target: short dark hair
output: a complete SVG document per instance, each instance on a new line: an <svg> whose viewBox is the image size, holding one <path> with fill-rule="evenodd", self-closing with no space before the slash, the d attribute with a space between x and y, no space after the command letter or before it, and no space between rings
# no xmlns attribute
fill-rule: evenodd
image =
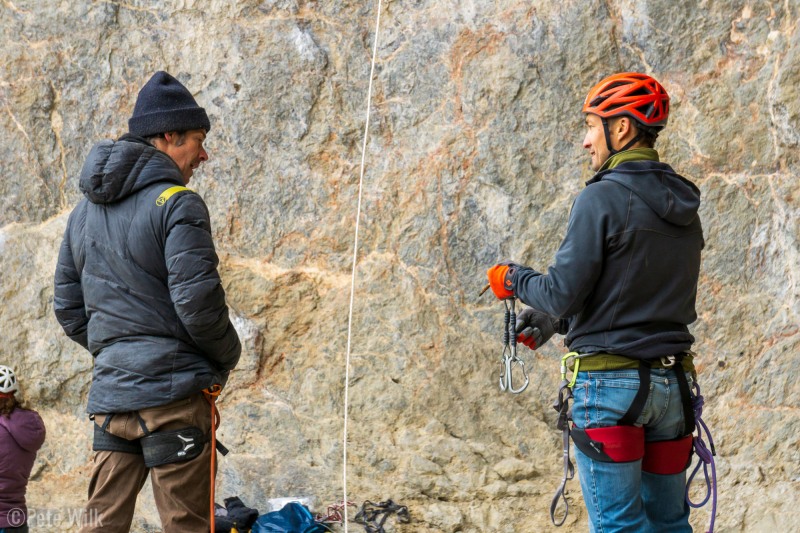
<svg viewBox="0 0 800 533"><path fill-rule="evenodd" d="M145 137L145 140L150 144L154 146L157 139L165 139L165 132ZM179 146L183 144L185 141L186 130L182 131L178 131L174 132L178 135L178 140L176 144Z"/></svg>
<svg viewBox="0 0 800 533"><path fill-rule="evenodd" d="M641 140L648 148L653 148L660 132L662 128L660 127L650 127L643 124L637 120L632 119L632 123L634 124L638 131L641 136Z"/></svg>

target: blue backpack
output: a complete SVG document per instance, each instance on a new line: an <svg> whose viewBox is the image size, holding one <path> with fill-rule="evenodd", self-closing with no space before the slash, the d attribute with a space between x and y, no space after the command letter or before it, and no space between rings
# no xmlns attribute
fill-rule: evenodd
<svg viewBox="0 0 800 533"><path fill-rule="evenodd" d="M252 527L251 533L321 533L331 531L328 527L315 521L309 510L304 506L295 502L290 502L281 509L260 516Z"/></svg>

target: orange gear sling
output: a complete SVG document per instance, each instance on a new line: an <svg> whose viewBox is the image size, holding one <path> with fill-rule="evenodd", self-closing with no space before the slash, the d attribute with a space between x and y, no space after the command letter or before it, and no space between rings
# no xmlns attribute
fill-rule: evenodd
<svg viewBox="0 0 800 533"><path fill-rule="evenodd" d="M215 492L216 470L216 430L219 426L221 421L219 413L215 403L222 390L221 385L216 384L202 391L211 409L211 437L210 444L211 448L210 469L210 530L212 533L215 529Z"/></svg>

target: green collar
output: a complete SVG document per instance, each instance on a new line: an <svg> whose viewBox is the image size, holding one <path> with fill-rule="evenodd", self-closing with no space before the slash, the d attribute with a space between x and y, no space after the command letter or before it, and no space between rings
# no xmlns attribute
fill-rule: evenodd
<svg viewBox="0 0 800 533"><path fill-rule="evenodd" d="M633 148L616 154L608 158L598 171L612 169L621 164L626 162L644 160L655 161L659 161L659 156L657 151L652 148Z"/></svg>

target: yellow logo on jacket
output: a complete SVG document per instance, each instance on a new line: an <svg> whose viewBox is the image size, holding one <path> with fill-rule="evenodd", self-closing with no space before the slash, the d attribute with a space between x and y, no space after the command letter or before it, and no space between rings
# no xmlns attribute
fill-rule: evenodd
<svg viewBox="0 0 800 533"><path fill-rule="evenodd" d="M161 195L157 198L156 203L157 206L162 206L168 201L170 197L179 192L185 191L189 191L190 189L186 187L182 186L173 186L163 191Z"/></svg>

